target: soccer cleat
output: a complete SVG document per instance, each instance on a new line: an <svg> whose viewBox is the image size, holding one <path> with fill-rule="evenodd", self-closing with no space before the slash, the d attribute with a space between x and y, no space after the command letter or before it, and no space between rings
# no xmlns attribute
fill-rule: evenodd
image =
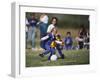
<svg viewBox="0 0 100 80"><path fill-rule="evenodd" d="M39 54L40 57L44 57L44 54Z"/></svg>

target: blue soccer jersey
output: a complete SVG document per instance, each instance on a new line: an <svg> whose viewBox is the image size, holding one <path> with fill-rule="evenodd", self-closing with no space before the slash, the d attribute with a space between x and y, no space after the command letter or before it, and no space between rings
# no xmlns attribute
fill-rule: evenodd
<svg viewBox="0 0 100 80"><path fill-rule="evenodd" d="M46 40L46 44L51 45L51 43L55 40L55 36L51 33L48 34L49 38Z"/></svg>

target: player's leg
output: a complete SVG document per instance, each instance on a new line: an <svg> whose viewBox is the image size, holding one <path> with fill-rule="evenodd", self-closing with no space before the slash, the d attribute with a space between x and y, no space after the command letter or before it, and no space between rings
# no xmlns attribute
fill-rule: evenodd
<svg viewBox="0 0 100 80"><path fill-rule="evenodd" d="M62 59L64 59L64 54L63 54L61 49L57 49L58 52Z"/></svg>
<svg viewBox="0 0 100 80"><path fill-rule="evenodd" d="M41 54L38 55L42 57L47 54L52 50L50 50L50 46L46 44L45 47L46 48L44 52Z"/></svg>
<svg viewBox="0 0 100 80"><path fill-rule="evenodd" d="M45 41L41 41L40 43L40 47L45 50L46 50L45 45Z"/></svg>
<svg viewBox="0 0 100 80"><path fill-rule="evenodd" d="M50 50L50 45L45 45L45 50L46 48L45 52L42 53L45 55L49 53L51 49Z"/></svg>
<svg viewBox="0 0 100 80"><path fill-rule="evenodd" d="M62 46L58 44L57 43L56 48L61 58L64 59L64 54L62 53L63 47L64 46Z"/></svg>
<svg viewBox="0 0 100 80"><path fill-rule="evenodd" d="M50 56L49 54L48 60L50 61L51 56L54 54L55 54L55 48L50 48Z"/></svg>

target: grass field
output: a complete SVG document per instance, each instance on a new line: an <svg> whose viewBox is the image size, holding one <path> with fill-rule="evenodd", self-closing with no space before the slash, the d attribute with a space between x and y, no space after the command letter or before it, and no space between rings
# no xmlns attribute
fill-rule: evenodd
<svg viewBox="0 0 100 80"><path fill-rule="evenodd" d="M43 52L41 51L32 51L31 49L27 49L26 52L26 67L30 67L45 66L55 66L70 65L74 65L85 64L89 64L89 50L84 49L82 50L73 50L69 51L63 50L64 56L65 54L65 59L58 59L57 61L53 61L49 62L47 59L49 54L45 56L42 58L39 56L38 57L39 53ZM57 52L56 51L57 56L59 56Z"/></svg>
<svg viewBox="0 0 100 80"><path fill-rule="evenodd" d="M65 59L61 60L63 59L58 59L57 61L53 62L48 62L48 60L47 59L49 54L42 58L38 56L40 52L41 53L42 53L41 49L40 51L32 51L31 49L31 45L27 44L28 45L28 49L26 49L26 67L30 67L45 66L55 66L68 65L72 65L85 64L89 64L90 60L89 62L89 50L84 49L80 50L71 50L69 51L63 50L64 56L65 54ZM65 38L66 34L66 32L70 31L72 35L73 41L73 46L76 46L77 44L76 40L75 42L75 37L79 35L78 34L79 29L71 29L73 28L70 29L66 28L68 29L62 28L58 29L58 32L61 33L63 40ZM35 39L36 47L36 48L40 48L40 42L39 33L40 33L38 29L37 28L36 41ZM55 53L59 56L57 52Z"/></svg>

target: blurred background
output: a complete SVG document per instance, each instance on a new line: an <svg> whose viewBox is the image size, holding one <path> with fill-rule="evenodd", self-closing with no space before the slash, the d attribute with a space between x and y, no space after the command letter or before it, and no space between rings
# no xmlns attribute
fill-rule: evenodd
<svg viewBox="0 0 100 80"><path fill-rule="evenodd" d="M67 32L71 32L71 35L73 39L74 43L72 44L76 45L77 45L77 44L74 39L76 39L74 38L78 36L78 33L80 29L82 26L83 25L89 33L89 15L78 15L74 14L76 15L70 14L60 14L46 13L47 16L48 14L49 19L48 26L50 24L52 17L57 17L58 19L57 25L58 31L61 35L62 37L62 39L64 39L66 35ZM41 15L42 14L44 13L36 13L30 12L26 12L26 16L24 17L29 18L30 18L34 15L37 20L39 20L39 19ZM40 42L40 32L38 26L37 27L36 33L35 38L36 36L35 41L36 45L35 46L40 48L39 44L40 44L39 40ZM31 46L27 44L30 48Z"/></svg>
<svg viewBox="0 0 100 80"><path fill-rule="evenodd" d="M78 15L64 14L55 14L49 13L51 14L45 13L48 15L49 19L49 24L52 17L57 17L58 19L58 27L63 28L80 28L80 25L84 25L85 28L89 28L89 15ZM39 16L43 13L37 13L27 12L26 15L27 18L29 18L33 15L38 19L41 17Z"/></svg>

